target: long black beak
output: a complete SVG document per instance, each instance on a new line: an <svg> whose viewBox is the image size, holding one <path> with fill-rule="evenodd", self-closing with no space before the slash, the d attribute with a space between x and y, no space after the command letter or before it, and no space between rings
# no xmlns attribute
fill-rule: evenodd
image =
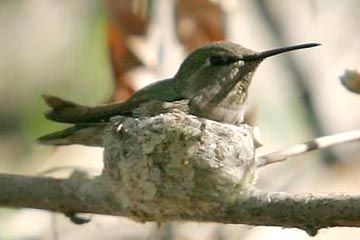
<svg viewBox="0 0 360 240"><path fill-rule="evenodd" d="M258 60L273 56L290 51L307 48L315 47L320 45L322 44L316 43L305 43L307 44L303 44L286 47L278 48L264 51L249 55L246 55L242 57L242 60L247 61Z"/></svg>

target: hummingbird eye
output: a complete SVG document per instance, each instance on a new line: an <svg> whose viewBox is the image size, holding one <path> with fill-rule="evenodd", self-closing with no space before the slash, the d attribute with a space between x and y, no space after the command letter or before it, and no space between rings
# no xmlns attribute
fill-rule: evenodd
<svg viewBox="0 0 360 240"><path fill-rule="evenodd" d="M226 66L238 61L239 61L239 58L235 56L212 56L208 58L209 63L213 66Z"/></svg>

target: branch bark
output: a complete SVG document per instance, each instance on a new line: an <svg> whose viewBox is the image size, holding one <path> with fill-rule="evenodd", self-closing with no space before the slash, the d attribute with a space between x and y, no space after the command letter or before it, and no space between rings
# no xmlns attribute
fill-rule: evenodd
<svg viewBox="0 0 360 240"><path fill-rule="evenodd" d="M167 216L165 221L178 220L184 220L257 225L291 227L301 228L314 236L319 228L337 226L360 227L360 195L332 194L298 194L266 192L249 188L246 192L239 193L231 204L223 198L219 198L217 202L218 206L211 213L199 215L192 215L186 214L179 216ZM130 216L129 212L120 206L116 199L112 198L104 187L101 177L94 179L58 179L39 177L0 174L0 205L8 207L26 207L61 212L66 212L90 213L123 216ZM139 220L146 221L153 221L152 216L144 216Z"/></svg>
<svg viewBox="0 0 360 240"><path fill-rule="evenodd" d="M82 178L56 179L45 177L35 177L0 174L0 205L10 207L28 207L68 213L79 212L125 216L140 221L155 221L159 222L188 220L240 224L292 227L304 229L311 235L315 235L318 229L325 227L342 226L360 227L360 195L329 194L325 195L273 193L254 189L254 184L256 177L255 143L253 137L253 128L247 125L235 126L197 118L181 112L174 112L147 118L132 118L114 117L104 133L105 153L104 157L105 165L102 175L94 179Z"/></svg>
<svg viewBox="0 0 360 240"><path fill-rule="evenodd" d="M101 179L88 179L87 178L75 179L71 178L67 179L58 179L47 177L42 177L26 176L6 174L0 174L0 205L10 207L25 207L49 210L59 212L90 212L102 214L111 214L112 212L105 204L106 190L103 186Z"/></svg>

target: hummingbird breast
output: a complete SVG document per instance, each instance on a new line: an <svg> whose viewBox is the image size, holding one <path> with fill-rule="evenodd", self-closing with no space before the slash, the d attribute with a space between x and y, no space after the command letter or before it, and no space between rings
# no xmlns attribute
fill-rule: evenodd
<svg viewBox="0 0 360 240"><path fill-rule="evenodd" d="M244 121L244 117L246 109L246 107L245 106L241 106L237 109L233 109L226 107L222 106L218 106L218 107L213 108L209 114L208 113L208 118L221 122L232 124L236 125L241 123Z"/></svg>
<svg viewBox="0 0 360 240"><path fill-rule="evenodd" d="M208 101L207 104L202 100L203 96L201 94L194 98L190 102L190 112L198 116L221 122L232 124L239 124L243 122L246 109L247 89L243 82L238 82L234 88L223 97L220 101L216 102L212 101Z"/></svg>
<svg viewBox="0 0 360 240"><path fill-rule="evenodd" d="M191 84L187 84L182 93L186 98L190 99L189 106L190 113L197 116L221 122L233 124L238 124L243 122L246 108L246 102L248 89L254 72L260 61L247 62L239 61L230 65L222 67L216 67L203 69L186 81L193 83Z"/></svg>
<svg viewBox="0 0 360 240"><path fill-rule="evenodd" d="M221 122L233 124L239 124L243 122L246 109L246 98L247 93L240 82L230 91L226 97L218 104L209 110L208 116L212 119Z"/></svg>

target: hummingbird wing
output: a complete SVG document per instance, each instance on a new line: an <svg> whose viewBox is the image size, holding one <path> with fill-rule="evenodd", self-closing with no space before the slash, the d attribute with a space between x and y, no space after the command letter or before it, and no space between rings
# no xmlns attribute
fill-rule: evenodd
<svg viewBox="0 0 360 240"><path fill-rule="evenodd" d="M46 118L57 122L70 123L75 124L74 126L58 132L53 133L43 136L38 139L41 144L56 145L63 145L78 144L90 146L103 146L103 131L109 119L114 116L118 115L139 117L137 116L155 115L173 108L182 109L186 109L187 105L187 101L177 101L185 98L174 89L174 79L167 79L150 85L138 91L130 98L123 102L94 107L83 106L54 96L43 95L43 99L51 109L45 113Z"/></svg>
<svg viewBox="0 0 360 240"><path fill-rule="evenodd" d="M131 116L134 109L138 108L140 104L150 100L154 100L170 102L184 99L180 93L176 91L174 85L175 81L172 79L166 79L150 85L138 91L131 97L127 101L116 103L93 107L84 106L53 96L43 95L43 99L51 109L45 113L45 117L50 120L58 122L79 124L77 123L93 123L106 121L111 117L117 115Z"/></svg>
<svg viewBox="0 0 360 240"><path fill-rule="evenodd" d="M76 125L72 127L64 129L64 130L48 134L37 139L40 144L51 145L64 145L79 144L89 146L103 146L103 132L106 125L105 123L87 124Z"/></svg>
<svg viewBox="0 0 360 240"><path fill-rule="evenodd" d="M47 145L66 145L77 144L89 146L103 146L103 134L105 129L109 124L109 122L97 122L99 123L94 123L78 124L74 126L61 131L56 132L43 136L38 139L39 143ZM136 118L141 117L146 117L158 115L162 113L172 112L177 111L188 112L188 100L182 100L169 102L165 102L157 100L152 100L139 104L139 107L134 109L131 115ZM70 104L69 102L65 104Z"/></svg>

